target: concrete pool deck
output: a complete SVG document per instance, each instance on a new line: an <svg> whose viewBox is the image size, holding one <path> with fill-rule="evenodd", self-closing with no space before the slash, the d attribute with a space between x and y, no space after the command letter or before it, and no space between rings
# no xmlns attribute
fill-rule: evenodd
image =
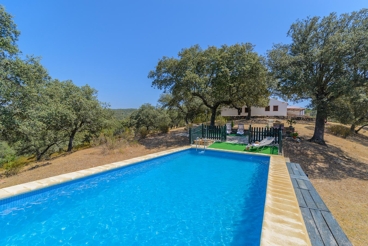
<svg viewBox="0 0 368 246"><path fill-rule="evenodd" d="M270 157L270 162L266 195L266 201L262 228L261 245L311 245L306 228L298 203L292 184L287 168L285 158L281 156L274 156L266 155ZM34 191L51 186L78 179L126 166L150 159L162 156L190 148L195 148L195 146L188 146L164 151L122 161L65 174L13 186L0 189L0 200L9 198L29 192ZM214 150L210 151L220 151L241 153L236 151ZM250 155L255 154L243 153L240 154Z"/></svg>

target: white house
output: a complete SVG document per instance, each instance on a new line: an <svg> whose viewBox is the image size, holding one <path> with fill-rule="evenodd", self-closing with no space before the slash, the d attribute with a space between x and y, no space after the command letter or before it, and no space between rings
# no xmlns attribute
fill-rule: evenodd
<svg viewBox="0 0 368 246"><path fill-rule="evenodd" d="M251 116L282 116L286 117L287 115L287 103L271 98L270 97L269 105L266 107L251 107ZM236 108L224 107L221 110L221 116L247 116L248 114L248 108L244 105L239 112Z"/></svg>

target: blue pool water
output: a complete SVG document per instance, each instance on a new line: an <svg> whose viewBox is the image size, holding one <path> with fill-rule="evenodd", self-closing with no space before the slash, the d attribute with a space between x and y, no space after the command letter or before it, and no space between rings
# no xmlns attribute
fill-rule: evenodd
<svg viewBox="0 0 368 246"><path fill-rule="evenodd" d="M0 245L259 245L265 199L269 161L268 156L252 156L207 150L203 152L190 149L91 177L50 188L19 197L0 201Z"/></svg>

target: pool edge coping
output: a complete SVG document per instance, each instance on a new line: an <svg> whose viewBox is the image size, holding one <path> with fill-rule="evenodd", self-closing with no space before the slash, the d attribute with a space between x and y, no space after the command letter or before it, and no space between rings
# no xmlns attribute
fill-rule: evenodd
<svg viewBox="0 0 368 246"><path fill-rule="evenodd" d="M278 156L270 155L270 162L266 195L266 199L264 211L264 215L262 227L261 241L260 245L264 246L269 245L311 245L310 239L306 227L296 196L287 168L285 158L282 156Z"/></svg>
<svg viewBox="0 0 368 246"><path fill-rule="evenodd" d="M261 241L261 245L311 245L306 228L286 166L286 162L284 157L258 153L251 153L227 150L211 149L211 151L229 152L250 155L256 155L269 156L270 160L264 214L262 226ZM176 148L116 162L55 176L12 186L0 189L0 200L4 200L11 197L46 188L51 186L105 172L147 160L167 155L176 152L192 148L196 148L196 145L182 147Z"/></svg>

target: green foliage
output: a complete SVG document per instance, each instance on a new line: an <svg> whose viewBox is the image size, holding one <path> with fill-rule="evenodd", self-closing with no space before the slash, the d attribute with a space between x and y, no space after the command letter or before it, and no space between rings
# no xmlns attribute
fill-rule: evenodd
<svg viewBox="0 0 368 246"><path fill-rule="evenodd" d="M184 91L178 91L174 94L170 94L166 93L161 95L159 100L159 104L160 104L162 108L168 109L168 112L172 121L173 125L179 125L183 120L187 124L193 121L196 116L204 112L206 108L201 100Z"/></svg>
<svg viewBox="0 0 368 246"><path fill-rule="evenodd" d="M146 128L147 132L146 136L150 131L157 130L164 132L168 131L169 128L171 123L172 123L169 114L164 109L160 108L156 108L153 106L149 104L143 104L139 109L131 114L130 118L131 126L133 126L137 129L139 129L139 133L141 133L142 129L142 128ZM145 134L144 132L143 135Z"/></svg>
<svg viewBox="0 0 368 246"><path fill-rule="evenodd" d="M305 111L305 115L312 116L310 117L315 117L317 112L315 111L317 110L311 109L306 109Z"/></svg>
<svg viewBox="0 0 368 246"><path fill-rule="evenodd" d="M12 16L5 11L4 7L0 5L0 27L1 31L0 40L0 48L1 50L0 55L0 59L2 59L10 57L18 53L19 51L16 42L20 33L17 29L16 24L12 21Z"/></svg>
<svg viewBox="0 0 368 246"><path fill-rule="evenodd" d="M137 110L138 109L129 108L127 109L110 109L113 113L114 117L119 120L123 120L129 118L129 117L133 112Z"/></svg>
<svg viewBox="0 0 368 246"><path fill-rule="evenodd" d="M158 128L161 133L168 133L169 131L169 126L166 124L159 124Z"/></svg>
<svg viewBox="0 0 368 246"><path fill-rule="evenodd" d="M6 142L2 141L0 143L0 167L1 167L5 164L12 163L16 158L16 154L15 150L10 147L9 146Z"/></svg>
<svg viewBox="0 0 368 246"><path fill-rule="evenodd" d="M360 11L338 16L334 13L322 18L318 17L311 17L304 20L299 20L292 24L288 34L292 39L292 43L287 45L275 45L272 50L268 52L268 65L274 76L278 82L278 90L289 99L294 101L306 99L310 99L313 107L317 110L315 130L312 140L317 142L324 143L323 132L324 134L324 121L331 112L331 104L340 97L349 93L349 91L357 87L363 86L367 86L366 72L368 69L368 28L368 9L363 9Z"/></svg>
<svg viewBox="0 0 368 246"><path fill-rule="evenodd" d="M368 86L364 87L360 87L350 90L347 94L336 100L332 103L331 108L331 117L339 122L343 124L351 124L351 131L354 131L358 125L363 125L368 123Z"/></svg>
<svg viewBox="0 0 368 246"><path fill-rule="evenodd" d="M243 105L248 99L256 104L267 98L269 94L267 87L267 72L262 59L257 53L253 51L253 45L248 44L238 44L230 46L224 45L219 48L212 46L203 51L198 45L183 50L178 54L179 58L173 58L163 57L158 63L155 70L150 72L148 77L153 79L152 85L158 88L169 92L172 96L176 106L181 105L185 105L188 109L188 102L190 102L192 97L199 99L206 107L210 109L211 119L211 125L214 125L218 107L225 105ZM192 119L198 119L198 114L195 114Z"/></svg>
<svg viewBox="0 0 368 246"><path fill-rule="evenodd" d="M140 136L140 138L144 139L145 138L146 138L149 133L149 130L145 127L140 127L138 130L138 132Z"/></svg>
<svg viewBox="0 0 368 246"><path fill-rule="evenodd" d="M340 125L330 125L328 128L328 132L329 132L334 135L343 137L344 138L348 137L351 133L350 129L347 127Z"/></svg>
<svg viewBox="0 0 368 246"><path fill-rule="evenodd" d="M74 85L71 81L61 82L57 80L52 80L38 58L27 56L24 60L21 56L16 43L19 33L10 15L5 12L4 8L0 5L0 27L1 31L0 42L0 137L8 142L16 151L18 155L35 155L37 160L45 156L64 148L68 143L68 152L72 150L74 141L80 144L96 135L103 127L108 125L113 114L106 109L107 106L97 101L97 91L87 85L80 87Z"/></svg>
<svg viewBox="0 0 368 246"><path fill-rule="evenodd" d="M292 119L289 119L286 121L290 128L291 126L292 128L293 124L296 124L296 121Z"/></svg>
<svg viewBox="0 0 368 246"><path fill-rule="evenodd" d="M289 134L291 135L289 136L293 137L297 137L298 136L298 132L293 132Z"/></svg>
<svg viewBox="0 0 368 246"><path fill-rule="evenodd" d="M221 116L217 116L216 119L216 124L219 126L224 126L226 123L227 122L225 118Z"/></svg>

